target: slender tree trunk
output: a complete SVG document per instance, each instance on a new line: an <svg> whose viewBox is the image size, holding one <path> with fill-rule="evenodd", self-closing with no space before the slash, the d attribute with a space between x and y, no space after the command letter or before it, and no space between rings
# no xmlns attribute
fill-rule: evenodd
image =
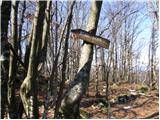
<svg viewBox="0 0 160 120"><path fill-rule="evenodd" d="M65 46L64 50L65 49L63 58L62 67L62 80L60 84L60 89L58 93L58 97L56 102L55 113L54 118L56 118L59 110L59 108L61 104L61 103L63 92L64 87L66 78L66 69L67 65L66 67L67 62L68 48L68 42L70 30L71 25L72 21L72 17L73 7L75 3L75 1L73 1L70 8L68 15L67 22L67 30L65 42Z"/></svg>
<svg viewBox="0 0 160 120"><path fill-rule="evenodd" d="M127 74L128 76L128 72L127 59L127 48L128 44L127 40L128 42L127 37L127 19L125 19L124 32L125 30L124 35L124 44L123 42L124 48L124 52L123 50L124 58L124 68L123 75L124 81L128 81L127 77L128 78Z"/></svg>
<svg viewBox="0 0 160 120"><path fill-rule="evenodd" d="M19 55L22 60L22 54L21 43L22 31L24 20L24 15L26 8L26 1L24 1L23 4L23 6L21 18L19 28L19 32L18 43Z"/></svg>
<svg viewBox="0 0 160 120"><path fill-rule="evenodd" d="M8 23L10 19L11 5L11 1L2 1L1 10L1 21L2 19L1 24L1 59L3 56L4 60L2 61L0 61L1 67L1 116L2 120L5 116L4 115L6 110L7 100L7 84L8 80L9 66L9 61L8 63L9 55L9 50L7 34L8 34Z"/></svg>
<svg viewBox="0 0 160 120"><path fill-rule="evenodd" d="M108 55L106 69L106 74L105 78L106 84L106 100L108 104L107 115L108 120L110 117L110 109L109 96L109 80L111 68L111 64L113 60L114 46L114 40L111 45L111 49L109 50Z"/></svg>
<svg viewBox="0 0 160 120"><path fill-rule="evenodd" d="M57 25L58 21L58 5L57 0L55 2L56 6L55 4L55 19L56 23L55 30L55 54L57 54L58 50L58 23Z"/></svg>
<svg viewBox="0 0 160 120"><path fill-rule="evenodd" d="M55 1L55 20L56 24L55 29L51 26L51 36L53 41L52 42L53 46L52 47L53 51L52 49L53 59L54 61L52 67L53 65L52 70L52 71L49 79L50 83L51 94L52 96L56 94L57 90L58 89L54 87L57 86L57 81L58 83L57 78L58 74L57 70L58 72L57 68L59 56L58 49L58 27L57 22L58 24L58 19L57 14L58 16L57 11L58 11L57 8L57 1ZM55 35L55 40L53 36Z"/></svg>
<svg viewBox="0 0 160 120"><path fill-rule="evenodd" d="M98 89L99 83L98 78L99 76L98 75L99 67L97 61L97 53L98 51L95 45L95 56L96 68L95 67L96 71L95 73L96 75L95 80L96 84L95 89L96 93L95 94L96 97L99 97L100 94Z"/></svg>
<svg viewBox="0 0 160 120"><path fill-rule="evenodd" d="M23 60L22 55L21 41L22 37L22 31L24 20L24 14L26 10L26 1L23 1L23 6L21 18L19 27L19 31L17 32L19 32L18 37L18 42L19 56L21 60ZM22 101L21 100L18 107L17 114L18 118L21 119L24 111L24 109ZM26 64L24 64L26 68L27 68Z"/></svg>
<svg viewBox="0 0 160 120"><path fill-rule="evenodd" d="M36 78L38 62L38 56L39 51L38 46L42 45L40 43L42 40L43 22L41 21L44 21L44 17L46 5L46 1L38 1L37 4L36 10L35 17L33 25L33 34L30 34L34 36L30 37L31 38L32 38L31 42L31 47L29 63L27 75L21 86L20 91L21 98L23 103L24 109L27 116L27 118L33 118L37 119L38 117L38 104L37 97L36 82Z"/></svg>
<svg viewBox="0 0 160 120"><path fill-rule="evenodd" d="M58 80L57 82L57 77L58 65L57 67L58 63L58 62L60 54L62 43L65 32L67 26L67 22L64 26L64 27L61 33L60 39L59 48L55 56L55 58L52 66L53 66L51 74L49 80L50 81L51 95L54 95L52 94L56 95L57 93L57 84Z"/></svg>
<svg viewBox="0 0 160 120"><path fill-rule="evenodd" d="M113 79L112 77L113 81L113 82L117 82L117 77L118 71L117 67L118 69L118 63L117 65L118 61L117 58L118 60L117 56L118 57L117 53L118 54L117 48L118 50L117 45L117 41L116 37L114 43L115 41L114 45L115 43L114 50L114 55L115 53L114 59L113 72Z"/></svg>
<svg viewBox="0 0 160 120"><path fill-rule="evenodd" d="M56 4L58 4L57 0L55 2L55 19L56 23L55 30L55 40L52 42L54 42L53 45L55 49L56 50L52 50L55 52L53 52L55 56L54 63L53 61L53 66L52 73L50 78L52 79L51 84L51 94L52 96L54 92L55 94L57 90L56 90L54 86L58 86L53 84L56 83L57 85L58 80L57 82L58 74L58 65L59 53L60 55L59 51L61 48L59 46L59 49L58 48L58 23L57 25L58 21L58 5ZM59 45L60 46L62 45Z"/></svg>
<svg viewBox="0 0 160 120"><path fill-rule="evenodd" d="M38 57L41 59L40 62L44 62L46 60L47 50L47 45L49 38L50 24L50 14L52 2L53 1L49 0L47 2L47 6L45 12L45 16L43 29L42 44L40 52L41 57ZM47 116L48 104L48 100L45 101L45 107L44 105L45 109L44 111L43 118L47 119L46 118ZM48 95L46 95L47 100L48 99ZM50 90L49 87L48 89Z"/></svg>
<svg viewBox="0 0 160 120"><path fill-rule="evenodd" d="M157 48L156 43L158 43L156 39L157 39L156 36L155 23L155 19L152 24L152 33L150 45L150 80L149 85L152 85L150 84L156 81L156 66L155 68L156 60L156 54Z"/></svg>
<svg viewBox="0 0 160 120"><path fill-rule="evenodd" d="M119 67L118 62L118 49L117 40L114 42L116 42L115 45L116 43L115 48L116 48L115 51L116 52L115 55L115 63L116 69L116 73L115 74L117 75L115 75L117 83L119 81L118 78L118 67L119 69L118 65Z"/></svg>
<svg viewBox="0 0 160 120"><path fill-rule="evenodd" d="M62 113L63 111L64 118L79 118L80 116L79 110L79 106L82 95L84 95L88 87L89 81L89 77L91 65L93 57L93 44L88 43L84 42L82 47L82 51L80 61L79 70L74 80L70 85L71 86L69 90L66 92L64 97L62 101L61 107ZM91 12L89 18L88 24L87 27L87 31L88 31L93 34L96 34L97 27L100 14L101 7L102 3L102 1L94 1L96 0L92 1Z"/></svg>
<svg viewBox="0 0 160 120"><path fill-rule="evenodd" d="M9 72L8 87L8 106L9 114L8 114L9 116L7 117L12 118L17 118L16 107L15 92L15 83L17 68L17 58L12 54L14 53L10 52L10 57L9 68ZM12 17L11 15L12 29L12 39L11 44L16 53L17 53L18 49L17 42L17 37L18 33L17 28L17 19L18 7L18 3L20 3L16 1L12 1L12 12L11 10L12 14L11 13Z"/></svg>
<svg viewBox="0 0 160 120"><path fill-rule="evenodd" d="M51 0L47 0L47 5L45 13L45 17L43 30L42 43L41 49L41 53L42 57L41 55L41 61L39 62L42 62L46 60L47 45L49 38L50 23L50 14L52 2Z"/></svg>
<svg viewBox="0 0 160 120"><path fill-rule="evenodd" d="M103 48L100 49L100 53L101 57L100 55L101 59L101 75L102 73L101 77L102 81L105 81L105 73L106 75L105 68L105 63L104 56L104 52Z"/></svg>
<svg viewBox="0 0 160 120"><path fill-rule="evenodd" d="M31 29L31 31L28 42L29 42L27 46L26 44L26 50L25 54L24 63L27 69L28 69L29 59L31 46L31 42L33 34L34 28L33 26ZM34 23L31 25L34 26Z"/></svg>

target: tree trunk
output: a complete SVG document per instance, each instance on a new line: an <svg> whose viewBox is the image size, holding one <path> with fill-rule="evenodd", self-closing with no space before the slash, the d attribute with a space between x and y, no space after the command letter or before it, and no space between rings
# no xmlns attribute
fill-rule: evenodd
<svg viewBox="0 0 160 120"><path fill-rule="evenodd" d="M21 43L22 31L24 20L24 15L26 8L26 1L24 1L23 4L22 15L21 16L19 28L19 32L18 43L19 55L22 61L22 54Z"/></svg>
<svg viewBox="0 0 160 120"><path fill-rule="evenodd" d="M3 61L1 59L0 63L1 61L1 76L2 74L1 78L2 82L1 80L1 119L5 118L4 117L6 107L7 103L7 84L8 80L9 66L8 58L9 56L9 50L7 34L8 34L8 23L10 18L11 6L11 1L3 1L1 7L1 35L1 58L4 58Z"/></svg>
<svg viewBox="0 0 160 120"><path fill-rule="evenodd" d="M12 118L17 118L16 107L15 92L15 83L17 68L17 58L12 54L14 53L10 52L10 56L9 69L8 87L8 106L9 114L8 114L9 116L7 117ZM13 1L12 4L12 12L11 10L12 14L11 13L12 17L11 15L12 29L12 39L11 44L13 48L16 52L16 54L18 50L17 41L17 37L18 33L17 28L17 20L18 4L20 2Z"/></svg>
<svg viewBox="0 0 160 120"><path fill-rule="evenodd" d="M107 60L106 64L107 63L105 71L106 71L105 77L106 87L106 92L105 90L106 94L106 100L108 104L107 115L108 120L110 117L110 109L109 96L109 80L111 68L111 64L113 61L114 46L114 41L113 41L110 48L111 48L108 52L108 56Z"/></svg>
<svg viewBox="0 0 160 120"><path fill-rule="evenodd" d="M41 55L40 60L41 58L40 62L44 62L46 59L46 57L47 53L46 55L47 51L47 45L49 38L50 23L50 13L51 9L52 1L48 0L47 3L46 11L45 12L45 16L43 29L42 44L41 48L40 52L41 50L40 55ZM48 107L48 100L45 101L45 107L44 105L45 109L43 115L43 119L46 119ZM48 95L46 95L47 100L48 99ZM47 89L50 90L50 87Z"/></svg>
<svg viewBox="0 0 160 120"><path fill-rule="evenodd" d="M29 62L28 70L27 75L21 86L20 91L21 98L23 103L24 109L27 116L27 118L36 119L38 118L38 106L36 84L36 78L38 62L39 62L38 59L39 59L38 56L39 51L38 46L39 46L41 41L42 41L42 37L43 25L45 11L46 5L46 1L38 1L37 4L35 16L33 26L32 25L33 29L34 27L32 37L29 38L32 38L31 43L30 57Z"/></svg>
<svg viewBox="0 0 160 120"><path fill-rule="evenodd" d="M41 48L41 58L40 56L41 60L40 62L42 62L46 60L47 45L49 37L50 22L50 11L51 9L52 1L48 0L47 3L47 5L45 13L45 17L43 31L42 42L42 46L40 46Z"/></svg>
<svg viewBox="0 0 160 120"><path fill-rule="evenodd" d="M64 87L66 78L66 66L67 68L66 64L67 62L68 48L68 42L70 30L71 25L72 21L72 15L73 9L75 2L74 0L71 5L70 10L68 14L67 23L67 31L66 35L65 39L66 37L65 42L65 46L64 50L65 49L63 58L62 67L62 80L60 84L60 89L58 93L58 97L56 103L55 111L54 118L56 118L58 113L62 98L63 92Z"/></svg>
<svg viewBox="0 0 160 120"><path fill-rule="evenodd" d="M105 61L104 56L105 58L104 53L104 51L102 47L100 50L101 66L101 77L102 81L105 81L105 76L106 72L105 71Z"/></svg>
<svg viewBox="0 0 160 120"><path fill-rule="evenodd" d="M55 53L57 56L58 48L58 23L57 25L58 21L58 7L57 9L58 5L57 0L55 2L56 6L55 4L55 19L56 23L55 30Z"/></svg>
<svg viewBox="0 0 160 120"><path fill-rule="evenodd" d="M89 82L89 77L91 65L93 57L93 44L92 44L85 42L84 42L82 47L82 51L80 61L79 70L76 76L75 77L74 81L70 84L71 86L69 90L68 89L62 101L61 107L62 113L63 111L64 118L79 118L80 116L79 110L79 106L82 95L84 95L88 86ZM92 3L91 9L91 13L90 14L88 23L87 30L88 31L93 34L96 34L97 27L100 14L101 7L102 3L102 1L96 1L94 0Z"/></svg>
<svg viewBox="0 0 160 120"><path fill-rule="evenodd" d="M95 71L96 69L95 76L95 84L96 82L95 89L96 92L95 95L97 97L101 96L100 95L98 88L99 86L99 81L98 76L99 78L98 74L99 68L97 61L97 56L98 50L96 46L95 47L95 62L96 66Z"/></svg>
<svg viewBox="0 0 160 120"><path fill-rule="evenodd" d="M23 61L22 54L21 42L22 36L22 31L24 20L25 15L24 17L26 9L26 1L23 1L23 6L21 16L19 28L18 42L19 56L21 61ZM21 100L18 107L17 114L18 118L21 119L24 111L24 109L22 101ZM27 68L26 64L24 64L24 67ZM18 65L19 67L19 64Z"/></svg>
<svg viewBox="0 0 160 120"><path fill-rule="evenodd" d="M31 29L31 30L28 42L29 42L27 46L26 44L26 50L24 58L24 62L25 66L27 69L28 70L29 59L31 46L31 42L33 34L34 28L33 26ZM34 26L34 23L31 25Z"/></svg>
<svg viewBox="0 0 160 120"><path fill-rule="evenodd" d="M158 39L156 37L155 23L155 19L152 24L152 34L150 44L150 48L149 46L150 52L150 57L149 55L150 59L149 58L150 66L150 75L149 86L154 82L156 82L156 65L155 67L156 61L156 57L157 47L156 43L158 43Z"/></svg>

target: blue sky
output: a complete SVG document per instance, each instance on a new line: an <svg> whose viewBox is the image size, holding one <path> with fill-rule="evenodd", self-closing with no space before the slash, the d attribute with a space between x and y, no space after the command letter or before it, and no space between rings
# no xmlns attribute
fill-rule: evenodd
<svg viewBox="0 0 160 120"><path fill-rule="evenodd" d="M152 22L149 17L151 17L146 13L148 13L147 8L147 6L145 6L141 12L141 15L144 16L145 16L145 18L142 23L140 27L140 29L144 29L143 30L137 39L138 39L136 43L137 45L137 47L142 46L141 55L140 61L146 63L147 65L148 61L148 44L151 38L151 28ZM104 15L104 14L102 10L106 8L107 7L105 3L106 2L113 2L122 1L120 0L104 0L102 6L101 15L101 19ZM86 2L87 1L88 1L88 3L86 7L86 9L90 9L91 1L91 0L82 0ZM102 25L99 26L102 27L108 24L108 20L106 19L105 21L101 21L104 23L98 23ZM147 0L125 0L128 1L135 1L140 3L138 4L142 4L145 1ZM67 14L67 12L64 8L63 12L64 10L64 14ZM61 2L64 1L66 0L61 0ZM88 20L88 16L87 19L85 22ZM74 16L76 16L75 14ZM83 29L85 29L84 27Z"/></svg>
<svg viewBox="0 0 160 120"><path fill-rule="evenodd" d="M139 29L140 29L144 30L140 33L138 38L137 39L136 46L134 47L138 46L136 47L141 47L141 55L139 61L142 62L147 65L148 63L148 50L149 42L151 38L152 22L151 17L150 19L151 15L150 13L149 15L149 11L146 2L145 4L143 3L147 1L145 0L125 0L128 1L134 1L138 2L139 5L144 4L144 8L140 11L141 16L145 18L141 23L141 25ZM102 5L103 9L105 6L105 2L109 1L110 3L120 1L122 0L104 0L103 7ZM160 54L160 50L159 51L158 49L157 54Z"/></svg>

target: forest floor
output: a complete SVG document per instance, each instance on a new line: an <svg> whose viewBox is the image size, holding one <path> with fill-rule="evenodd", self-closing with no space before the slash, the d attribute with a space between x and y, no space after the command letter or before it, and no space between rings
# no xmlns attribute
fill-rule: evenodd
<svg viewBox="0 0 160 120"><path fill-rule="evenodd" d="M159 117L159 94L158 90L150 90L145 88L140 85L136 84L124 83L123 83L116 85L117 84L112 85L109 89L109 95L110 107L109 111L108 111L106 106L103 105L103 101L98 102L91 104L87 106L87 105L81 108L82 109L85 111L87 111L89 114L88 118L93 119L99 119L97 118L106 119L110 118L115 119L140 119L144 118L153 119L153 118L158 119ZM95 94L93 91L93 88L92 83L89 88L89 96L92 96L92 98L84 98L84 102L85 100L86 99L92 99ZM100 82L99 88L100 94L102 94L101 98L103 98L104 90L103 91L104 87L103 81L101 84ZM119 101L115 99L119 98ZM132 98L130 97L131 95L132 97Z"/></svg>
<svg viewBox="0 0 160 120"><path fill-rule="evenodd" d="M109 106L109 110L108 108L108 104L106 101L105 95L105 91L106 85L105 87L105 82L101 81L99 82L99 86L98 88L99 92L99 96L95 97L96 92L95 91L95 83L91 81L89 87L88 91L86 96L83 97L80 104L80 111L82 118L95 119L140 119L144 118L153 119L158 119L159 117L159 91L156 89L152 89L152 90L146 87L142 87L142 85L134 84L127 83L127 82L110 85L109 90L109 98L108 98L110 102ZM46 92L44 92L46 88L43 89L43 84L39 86L38 93L39 93L38 97L39 103L39 110L40 118L42 118L44 111L44 102L46 94ZM46 118L48 119L52 119L54 115L53 102L49 102L53 101L54 97L48 97L49 101L47 102L51 103L48 108L47 114L48 113ZM17 99L19 99L19 94L17 90ZM25 118L25 115L23 115L23 118Z"/></svg>

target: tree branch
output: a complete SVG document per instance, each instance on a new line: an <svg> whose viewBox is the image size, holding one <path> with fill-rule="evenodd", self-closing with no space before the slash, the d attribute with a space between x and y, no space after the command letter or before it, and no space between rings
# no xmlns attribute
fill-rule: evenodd
<svg viewBox="0 0 160 120"><path fill-rule="evenodd" d="M14 49L10 43L9 44L9 48L12 52L13 54L17 59L21 65L22 65L26 72L27 69L25 65L22 61L20 57L19 57Z"/></svg>

